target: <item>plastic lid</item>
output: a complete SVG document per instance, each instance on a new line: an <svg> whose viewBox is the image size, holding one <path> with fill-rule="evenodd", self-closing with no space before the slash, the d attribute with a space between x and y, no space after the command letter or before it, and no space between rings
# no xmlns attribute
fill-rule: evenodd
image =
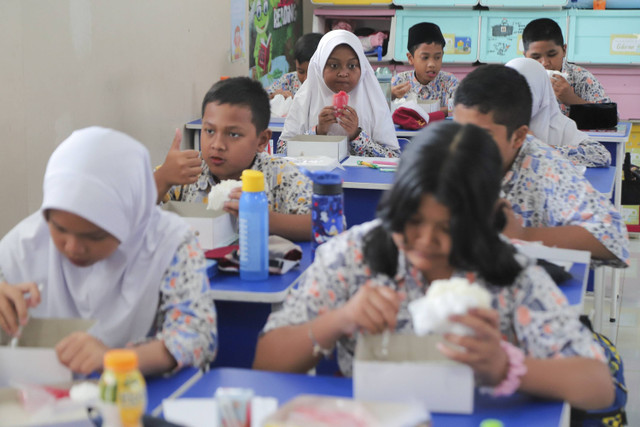
<svg viewBox="0 0 640 427"><path fill-rule="evenodd" d="M242 179L242 191L251 192L260 192L264 191L264 176L262 172L254 170L247 169L242 172L241 181Z"/></svg>
<svg viewBox="0 0 640 427"><path fill-rule="evenodd" d="M480 427L502 427L504 426L503 422L497 419L486 419L482 421L481 420Z"/></svg>
<svg viewBox="0 0 640 427"><path fill-rule="evenodd" d="M379 67L375 72L375 74L379 82L387 82L391 81L392 75L391 71L386 67Z"/></svg>
<svg viewBox="0 0 640 427"><path fill-rule="evenodd" d="M313 193L320 195L336 195L342 193L342 179L338 174L330 172L316 172L313 177Z"/></svg>
<svg viewBox="0 0 640 427"><path fill-rule="evenodd" d="M137 369L138 365L138 357L136 352L132 350L120 349L108 351L104 356L104 363L105 369L108 369L119 372L127 371Z"/></svg>

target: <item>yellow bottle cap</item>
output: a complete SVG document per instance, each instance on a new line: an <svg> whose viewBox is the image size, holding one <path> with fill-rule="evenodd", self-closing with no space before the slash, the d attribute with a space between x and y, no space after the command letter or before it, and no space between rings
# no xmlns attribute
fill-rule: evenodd
<svg viewBox="0 0 640 427"><path fill-rule="evenodd" d="M104 356L104 365L105 369L121 372L137 369L138 365L138 357L136 352L132 350L120 349L108 351Z"/></svg>
<svg viewBox="0 0 640 427"><path fill-rule="evenodd" d="M503 422L497 419L486 419L481 422L480 427L502 427L504 426Z"/></svg>
<svg viewBox="0 0 640 427"><path fill-rule="evenodd" d="M264 176L262 172L253 170L244 170L241 177L242 183L242 191L251 192L259 192L264 191Z"/></svg>

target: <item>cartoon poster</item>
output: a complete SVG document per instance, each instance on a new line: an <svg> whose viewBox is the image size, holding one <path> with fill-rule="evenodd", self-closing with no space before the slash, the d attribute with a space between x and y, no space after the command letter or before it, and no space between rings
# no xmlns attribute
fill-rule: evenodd
<svg viewBox="0 0 640 427"><path fill-rule="evenodd" d="M245 12L247 9L247 0L235 0L231 2L231 46L230 53L231 61L234 62L246 58L246 49L245 30L246 26L245 21Z"/></svg>
<svg viewBox="0 0 640 427"><path fill-rule="evenodd" d="M250 43L249 50L251 76L260 81L266 87L284 74L295 69L294 46L296 41L302 34L302 0L249 0Z"/></svg>

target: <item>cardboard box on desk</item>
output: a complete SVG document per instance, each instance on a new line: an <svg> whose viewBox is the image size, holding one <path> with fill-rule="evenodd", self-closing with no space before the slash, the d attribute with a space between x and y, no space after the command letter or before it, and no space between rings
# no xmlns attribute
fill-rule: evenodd
<svg viewBox="0 0 640 427"><path fill-rule="evenodd" d="M225 212L217 212L206 209L206 205L202 203L195 203L171 201L163 204L163 209L177 214L187 221L194 229L197 237L202 248L207 250L229 245L233 243L238 239L237 228L237 222L235 217Z"/></svg>
<svg viewBox="0 0 640 427"><path fill-rule="evenodd" d="M354 358L353 373L353 395L358 400L403 402L414 401L425 404L429 411L434 412L469 414L473 412L474 396L474 377L472 369L468 366L449 360L437 350L436 343L443 339L438 336L426 336L422 337L404 334L392 334L389 339L387 357L381 357L382 335L369 335L361 334L358 339Z"/></svg>
<svg viewBox="0 0 640 427"><path fill-rule="evenodd" d="M287 156L297 157L312 156L328 156L341 161L349 155L347 137L345 136L323 135L298 135L287 141Z"/></svg>
<svg viewBox="0 0 640 427"><path fill-rule="evenodd" d="M96 322L85 319L61 319L53 318L49 319L31 318L23 330L16 349L9 347L11 337L0 330L0 387L7 387L12 382L32 384L50 384L72 381L72 372L59 362L55 350L55 345L63 338L76 331L86 331Z"/></svg>

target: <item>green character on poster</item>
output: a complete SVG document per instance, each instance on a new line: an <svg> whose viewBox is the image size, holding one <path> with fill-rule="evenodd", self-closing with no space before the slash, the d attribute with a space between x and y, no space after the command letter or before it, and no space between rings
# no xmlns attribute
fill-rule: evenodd
<svg viewBox="0 0 640 427"><path fill-rule="evenodd" d="M255 64L254 78L260 79L264 75L268 74L270 69L271 57L271 33L269 29L270 18L272 14L273 6L273 1L265 0L255 0L252 5L251 10L254 20L254 25L256 33L256 39L253 53ZM276 5L278 0L274 0Z"/></svg>

